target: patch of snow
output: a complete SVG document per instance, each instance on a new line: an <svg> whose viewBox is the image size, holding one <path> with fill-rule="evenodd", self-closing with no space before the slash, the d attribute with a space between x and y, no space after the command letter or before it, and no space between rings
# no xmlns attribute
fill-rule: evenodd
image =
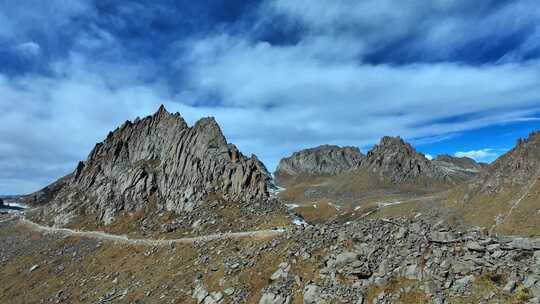
<svg viewBox="0 0 540 304"><path fill-rule="evenodd" d="M300 207L300 205L296 204L285 204L286 207L291 210Z"/></svg>
<svg viewBox="0 0 540 304"><path fill-rule="evenodd" d="M313 208L317 209L317 207L318 209L317 204L313 204Z"/></svg>
<svg viewBox="0 0 540 304"><path fill-rule="evenodd" d="M396 201L394 202L385 202L377 203L378 208L382 208L394 205L398 205L403 203L400 201Z"/></svg>
<svg viewBox="0 0 540 304"><path fill-rule="evenodd" d="M354 211L357 211L361 209L362 207L363 206L358 206L354 208Z"/></svg>
<svg viewBox="0 0 540 304"><path fill-rule="evenodd" d="M269 191L272 196L276 196L280 193L286 190L287 189L282 187L276 186L276 188L274 189L270 189Z"/></svg>
<svg viewBox="0 0 540 304"><path fill-rule="evenodd" d="M18 208L27 209L28 207L29 206L20 203L10 202L4 202L4 205L10 207L14 207Z"/></svg>
<svg viewBox="0 0 540 304"><path fill-rule="evenodd" d="M415 219L420 217L422 214L423 213L419 213L415 215Z"/></svg>
<svg viewBox="0 0 540 304"><path fill-rule="evenodd" d="M292 222L294 225L301 226L307 226L309 225L304 219L297 217L295 218L294 218Z"/></svg>

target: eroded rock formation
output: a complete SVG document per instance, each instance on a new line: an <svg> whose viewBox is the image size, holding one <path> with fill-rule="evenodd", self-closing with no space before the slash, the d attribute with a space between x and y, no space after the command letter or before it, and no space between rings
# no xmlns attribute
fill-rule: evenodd
<svg viewBox="0 0 540 304"><path fill-rule="evenodd" d="M280 183L292 177L297 176L335 175L358 167L365 157L357 147L341 147L333 145L323 145L318 147L303 150L296 152L291 156L281 160L275 173L274 174L277 182Z"/></svg>
<svg viewBox="0 0 540 304"><path fill-rule="evenodd" d="M396 183L410 182L422 177L429 178L444 178L444 173L435 166L422 154L418 152L408 143L399 137L390 137L386 136L381 139L380 143L373 147L368 153L365 161L361 166L370 172L378 174L387 178Z"/></svg>
<svg viewBox="0 0 540 304"><path fill-rule="evenodd" d="M271 179L265 167L254 155L249 158L240 153L234 145L228 144L217 123L213 118L203 118L190 128L180 114L170 114L163 106L154 115L128 122L109 134L103 142L96 145L85 162L80 162L76 169L50 201L52 202L51 212L57 214L55 224L66 224L75 214L88 213L98 214L100 219L106 224L111 222L119 212L136 210L148 204L155 204L160 208L179 212L192 210L208 193L217 193L234 200L263 200L269 197L268 190Z"/></svg>
<svg viewBox="0 0 540 304"><path fill-rule="evenodd" d="M532 132L527 139L520 139L514 148L499 158L489 166L489 170L484 173L481 177L478 184L482 186L484 192L499 191L505 186L520 186L527 185L540 177L540 132Z"/></svg>
<svg viewBox="0 0 540 304"><path fill-rule="evenodd" d="M479 163L472 159L467 157L456 157L448 155L440 155L431 162L445 173L450 176L458 177L463 179L467 179L472 177L482 172L487 168L487 164L483 164Z"/></svg>

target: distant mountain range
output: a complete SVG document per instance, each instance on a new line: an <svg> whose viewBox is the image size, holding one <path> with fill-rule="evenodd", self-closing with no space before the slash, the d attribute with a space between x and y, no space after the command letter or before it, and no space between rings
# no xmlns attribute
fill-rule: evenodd
<svg viewBox="0 0 540 304"><path fill-rule="evenodd" d="M426 156L418 152L408 143L398 137L383 137L378 145L374 146L366 155L362 154L358 148L331 146L326 145L297 152L291 156L281 160L274 175L278 184L285 184L287 180L305 176L328 176L356 170L364 170L389 180L395 184L406 183L413 183L423 178L452 183L460 182L480 172L485 166L469 158L458 158L447 155L443 155L432 161L426 158Z"/></svg>

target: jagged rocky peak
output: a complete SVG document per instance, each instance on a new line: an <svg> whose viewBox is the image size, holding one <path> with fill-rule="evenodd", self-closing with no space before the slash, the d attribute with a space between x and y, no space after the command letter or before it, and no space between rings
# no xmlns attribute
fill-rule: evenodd
<svg viewBox="0 0 540 304"><path fill-rule="evenodd" d="M275 173L276 180L278 181L286 179L290 177L308 175L333 175L338 174L344 171L353 169L358 167L365 156L361 153L359 149L355 147L341 147L334 145L323 145L316 147L303 150L296 152L291 156L281 160Z"/></svg>
<svg viewBox="0 0 540 304"><path fill-rule="evenodd" d="M392 137L386 136L381 139L379 144L376 145L368 152L367 157L361 166L372 172L384 176L392 181L396 183L407 182L413 181L421 177L441 177L441 172L422 154L418 152L408 143L399 137Z"/></svg>
<svg viewBox="0 0 540 304"><path fill-rule="evenodd" d="M519 139L515 147L505 154L500 157L489 166L489 170L485 173L483 181L481 183L484 188L496 189L503 185L525 185L540 177L540 131L530 133L527 139Z"/></svg>
<svg viewBox="0 0 540 304"><path fill-rule="evenodd" d="M155 114L132 122L128 121L107 136L104 142L97 144L86 161L79 164L72 176L51 200L55 211L60 215L57 219L58 224L64 224L79 212L92 213L97 214L105 224L109 223L122 211L135 211L150 203L155 203L160 208L179 212L192 210L207 194L216 193L230 199L263 201L269 197L268 188L271 182L270 174L256 156L246 157L232 144L228 144L219 126L214 118L203 118L190 128L179 113L171 114L162 106Z"/></svg>

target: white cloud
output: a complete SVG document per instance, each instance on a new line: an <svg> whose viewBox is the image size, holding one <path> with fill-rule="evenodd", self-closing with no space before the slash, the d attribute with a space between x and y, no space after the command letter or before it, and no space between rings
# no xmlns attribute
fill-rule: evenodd
<svg viewBox="0 0 540 304"><path fill-rule="evenodd" d="M272 147L284 151L329 142L343 144L365 145L375 142L382 135L399 135L411 139L445 138L450 134L493 124L522 120L540 110L540 76L537 72L540 67L539 61L477 66L447 63L429 64L417 64L401 66L364 64L350 60L348 55L338 60L325 60L319 55L332 48L330 44L323 47L306 41L292 46L273 46L266 43L253 43L243 38L220 35L193 43L191 79L194 92L214 92L222 98L221 105L225 107L244 109L247 115L260 115L253 119L244 116L241 120L234 119L236 125L234 135L246 140L253 137L264 138L260 146L250 145L251 151L255 151L271 164L276 162L269 154L278 155ZM465 120L451 120L464 115L470 116ZM199 97L195 93L190 98L195 100Z"/></svg>
<svg viewBox="0 0 540 304"><path fill-rule="evenodd" d="M122 86L117 83L113 86L101 74L93 73L88 62L68 59L57 71L62 77L30 76L11 78L0 75L0 136L3 140L0 149L0 193L22 193L34 191L57 178L72 171L78 160L85 159L95 143L102 140L107 134L125 120L152 113L165 98L160 88L149 84L142 85L134 81L123 81ZM108 67L106 75L113 72L126 69L120 65Z"/></svg>
<svg viewBox="0 0 540 304"><path fill-rule="evenodd" d="M297 43L288 45L273 45L266 42L253 41L250 37L219 34L192 41L183 42L190 51L190 66L186 67L183 60L177 68L189 71L191 92L183 92L183 97L191 104L199 104L207 96L199 92L210 92L219 99L221 107L232 109L224 112L214 110L233 141L240 143L245 150L257 153L273 169L278 158L300 148L326 143L366 146L375 142L383 135L399 135L417 142L429 142L436 138L443 139L463 131L495 124L534 119L540 109L540 60L477 65L447 62L400 65L365 63L361 58L383 41L390 41L409 32L425 34L419 44L445 49L445 36L455 45L469 43L469 39L488 36L489 32L473 31L477 19L460 20L458 8L469 5L464 2L437 1L433 2L407 1L397 3L393 1L286 1L278 0L269 2L260 16L267 17L276 14L286 14L292 21L299 20L307 27L307 32ZM507 24L517 12L526 10L526 6L512 4L507 11L495 11L482 20L499 28ZM243 112L242 119L227 116ZM467 32L467 37L459 37L458 32ZM531 22L528 17L518 23Z"/></svg>
<svg viewBox="0 0 540 304"><path fill-rule="evenodd" d="M490 162L500 155L496 151L496 150L490 148L486 148L486 149L475 150L460 152L456 152L455 155L457 157L468 157L480 162Z"/></svg>
<svg viewBox="0 0 540 304"><path fill-rule="evenodd" d="M31 41L27 41L29 42L22 43L16 46L15 48L20 55L27 57L32 57L39 56L41 52L41 48L40 45L35 42Z"/></svg>
<svg viewBox="0 0 540 304"><path fill-rule="evenodd" d="M460 0L456 1L440 0L427 1L413 0L396 1L390 0L365 0L361 1L351 0L323 1L295 0L268 0L264 14L284 14L292 20L303 23L312 34L319 35L323 33L338 36L354 34L357 42L369 45L368 52L400 39L406 39L410 49L418 54L443 60L447 55L468 45L474 41L482 40L486 43L490 43L495 35L520 35L522 31L537 28L537 21L540 17L540 11L535 0L515 1L495 6L491 1L472 1ZM529 48L538 46L538 40L529 40L523 43L523 49L515 49L514 58L520 58Z"/></svg>
<svg viewBox="0 0 540 304"><path fill-rule="evenodd" d="M433 156L429 154L425 154L425 157L429 160L433 160Z"/></svg>

